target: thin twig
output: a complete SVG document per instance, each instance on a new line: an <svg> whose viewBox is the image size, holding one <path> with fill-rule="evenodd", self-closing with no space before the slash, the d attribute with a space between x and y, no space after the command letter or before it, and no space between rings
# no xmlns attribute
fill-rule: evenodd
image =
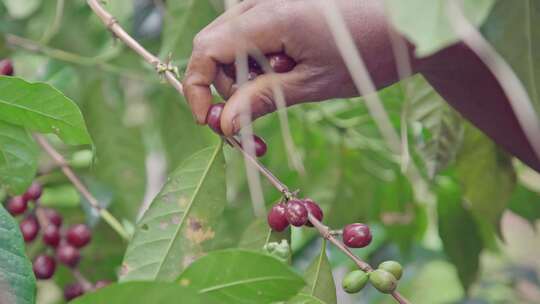
<svg viewBox="0 0 540 304"><path fill-rule="evenodd" d="M61 169L64 174L87 201L91 207L99 213L103 220L107 222L124 240L128 241L130 237L121 224L108 210L101 207L98 201L90 192L74 172L61 154L57 152L43 136L38 134L34 134L34 138L41 147L53 160Z"/></svg>
<svg viewBox="0 0 540 304"><path fill-rule="evenodd" d="M99 16L102 21L115 35L119 39L141 56L149 63L156 66L164 64L159 59L150 53L138 43L117 23L116 19L105 10L101 5L98 0L88 0L87 2L95 13ZM234 136L224 139L242 153L246 160L252 163L257 170L280 192L288 199L294 196L294 193L290 192L287 186L283 183L275 176L251 154L245 151L240 143ZM372 267L355 255L342 243L331 234L329 228L325 226L312 215L309 213L309 219L323 237L327 239L356 263L360 269L367 271L371 271ZM183 95L182 85L177 79L175 74L166 69L165 74L167 81L176 88L179 93ZM391 293L399 304L408 304L410 303L397 292Z"/></svg>

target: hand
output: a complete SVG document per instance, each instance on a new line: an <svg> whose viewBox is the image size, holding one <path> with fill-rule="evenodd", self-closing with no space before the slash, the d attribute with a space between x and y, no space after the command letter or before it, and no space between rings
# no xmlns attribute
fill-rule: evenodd
<svg viewBox="0 0 540 304"><path fill-rule="evenodd" d="M240 128L238 116L251 107L253 119L274 111L276 107L272 87L277 83L283 90L287 106L309 101L318 101L334 98L350 97L358 94L323 15L320 2L329 0L248 0L234 6L201 31L195 38L193 51L184 80L186 98L198 123L204 124L212 98L210 88L212 84L227 102L221 117L221 127L225 135L229 136L237 132ZM388 85L396 80L392 51L387 38L387 31L381 2L372 0L334 0L339 7L351 31L377 87ZM224 64L232 64L239 52L248 52L255 48L265 54L282 52L293 58L298 64L289 73L261 75L237 88L234 80L225 75L222 68Z"/></svg>

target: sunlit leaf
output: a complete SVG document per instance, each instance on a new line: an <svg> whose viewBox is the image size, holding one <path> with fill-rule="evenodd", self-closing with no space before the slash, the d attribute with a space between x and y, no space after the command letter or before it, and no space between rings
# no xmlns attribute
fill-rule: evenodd
<svg viewBox="0 0 540 304"><path fill-rule="evenodd" d="M325 303L332 304L337 304L336 293L336 289L332 273L332 269L326 255L326 241L323 240L320 253L312 262L308 267L304 275L307 285L303 290L303 293L314 297Z"/></svg>

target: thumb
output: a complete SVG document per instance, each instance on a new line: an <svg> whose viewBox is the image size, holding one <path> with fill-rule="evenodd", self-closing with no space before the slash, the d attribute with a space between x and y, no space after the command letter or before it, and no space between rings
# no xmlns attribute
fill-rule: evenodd
<svg viewBox="0 0 540 304"><path fill-rule="evenodd" d="M226 136L230 136L235 134L241 129L242 120L241 115L249 115L250 120L252 121L266 114L274 112L280 104L275 101L281 94L285 100L285 106L289 106L297 103L303 100L305 96L302 83L302 77L300 73L292 71L292 72L280 74L263 74L248 82L239 87L227 101L221 117L221 128Z"/></svg>

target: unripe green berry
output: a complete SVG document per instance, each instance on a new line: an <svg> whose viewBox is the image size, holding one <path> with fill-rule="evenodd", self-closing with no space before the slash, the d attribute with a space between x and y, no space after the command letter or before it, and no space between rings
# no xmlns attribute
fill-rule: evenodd
<svg viewBox="0 0 540 304"><path fill-rule="evenodd" d="M343 278L342 285L343 290L347 292L348 293L356 293L363 289L367 283L369 279L369 275L366 273L360 270L356 270L349 273Z"/></svg>
<svg viewBox="0 0 540 304"><path fill-rule="evenodd" d="M386 271L390 273L398 280L402 277L403 272L403 268L401 264L395 261L385 261L379 265L378 269L381 269Z"/></svg>
<svg viewBox="0 0 540 304"><path fill-rule="evenodd" d="M391 293L396 289L397 285L397 281L395 277L389 272L381 269L377 269L370 273L369 278L372 285L382 293Z"/></svg>

